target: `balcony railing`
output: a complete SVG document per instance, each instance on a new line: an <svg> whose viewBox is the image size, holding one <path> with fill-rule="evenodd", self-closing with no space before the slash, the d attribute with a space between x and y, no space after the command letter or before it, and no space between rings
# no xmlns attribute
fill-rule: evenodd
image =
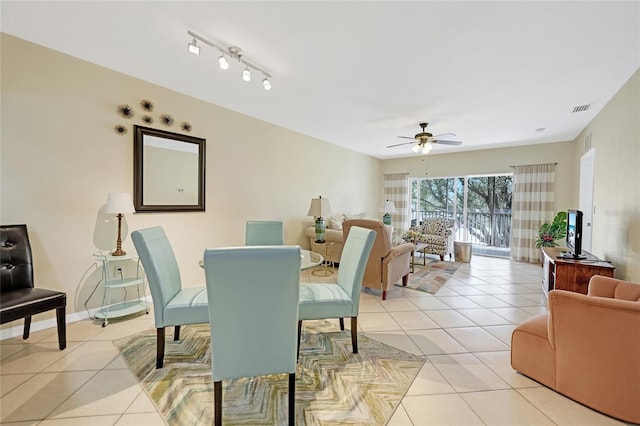
<svg viewBox="0 0 640 426"><path fill-rule="evenodd" d="M473 212L467 214L467 224L469 239L476 245L482 245L495 247L510 248L511 216L511 211L507 212L494 213L482 212ZM411 211L412 219L419 224L424 218L439 217L451 217L450 213L439 211L423 211L419 212ZM456 229L462 229L464 223L462 213L456 215Z"/></svg>

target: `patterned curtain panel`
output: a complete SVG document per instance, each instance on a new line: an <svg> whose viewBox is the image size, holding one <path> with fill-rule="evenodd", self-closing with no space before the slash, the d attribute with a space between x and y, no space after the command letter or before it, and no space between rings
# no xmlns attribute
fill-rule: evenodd
<svg viewBox="0 0 640 426"><path fill-rule="evenodd" d="M515 260L533 263L538 262L540 258L539 249L535 249L535 241L539 227L546 221L552 221L554 214L554 197L555 163L531 165L514 166L511 236L511 257Z"/></svg>
<svg viewBox="0 0 640 426"><path fill-rule="evenodd" d="M393 219L391 223L394 228L398 238L409 228L409 173L400 173L396 174L384 174L384 196L385 200L393 201L396 209L396 213L391 215Z"/></svg>

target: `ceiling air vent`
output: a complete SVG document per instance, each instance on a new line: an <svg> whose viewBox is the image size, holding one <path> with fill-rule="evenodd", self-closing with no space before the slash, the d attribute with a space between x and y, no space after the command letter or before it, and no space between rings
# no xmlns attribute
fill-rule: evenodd
<svg viewBox="0 0 640 426"><path fill-rule="evenodd" d="M584 105L576 106L574 107L572 112L574 113L587 111L589 109L590 105L591 104L586 104Z"/></svg>

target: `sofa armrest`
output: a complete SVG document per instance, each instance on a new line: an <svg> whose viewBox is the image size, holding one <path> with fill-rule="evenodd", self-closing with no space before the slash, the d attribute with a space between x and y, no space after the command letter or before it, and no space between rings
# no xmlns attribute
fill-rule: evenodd
<svg viewBox="0 0 640 426"><path fill-rule="evenodd" d="M407 253L411 253L416 247L411 243L405 243L400 245L393 247L389 252L382 260L384 265L390 262L394 259Z"/></svg>

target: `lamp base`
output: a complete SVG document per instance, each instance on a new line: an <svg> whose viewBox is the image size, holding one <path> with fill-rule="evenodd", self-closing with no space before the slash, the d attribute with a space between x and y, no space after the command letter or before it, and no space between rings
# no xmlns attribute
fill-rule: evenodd
<svg viewBox="0 0 640 426"><path fill-rule="evenodd" d="M325 221L322 217L318 217L315 222L315 226L316 242L322 243L326 241L324 239L326 228Z"/></svg>
<svg viewBox="0 0 640 426"><path fill-rule="evenodd" d="M127 253L120 248L117 249L110 254L113 256L123 256Z"/></svg>
<svg viewBox="0 0 640 426"><path fill-rule="evenodd" d="M121 228L121 221L123 216L120 212L117 216L118 220L118 231L116 245L116 250L110 255L114 256L122 256L126 255L126 252L122 250Z"/></svg>
<svg viewBox="0 0 640 426"><path fill-rule="evenodd" d="M384 215L383 216L383 223L386 225L391 225L391 215L387 213Z"/></svg>

